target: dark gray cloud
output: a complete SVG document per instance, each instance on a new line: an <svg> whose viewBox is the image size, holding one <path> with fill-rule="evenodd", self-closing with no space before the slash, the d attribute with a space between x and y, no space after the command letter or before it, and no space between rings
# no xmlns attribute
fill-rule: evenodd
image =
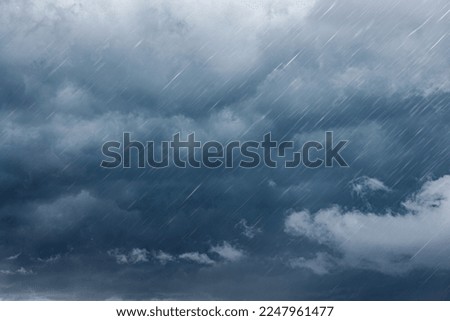
<svg viewBox="0 0 450 321"><path fill-rule="evenodd" d="M444 183L434 195L440 194L439 205L424 203L423 193L448 178L448 146L450 89L448 49L450 25L447 1L379 1L372 3L348 0L232 1L227 3L155 1L35 1L3 1L0 5L0 138L0 290L3 298L98 299L118 298L127 299L448 299L448 262L439 258L449 250L445 237L427 241L447 220L448 186ZM351 141L343 153L350 168L292 169L136 169L102 170L100 147L106 140L120 140L125 130L136 140L168 139L174 134L195 132L198 139L220 141L258 139L271 130L274 138L301 143L308 139L323 140L324 131L333 130L336 138ZM351 218L375 234L357 234L344 243L340 233L352 234ZM381 246L379 234L391 232L384 238L389 244Z"/></svg>

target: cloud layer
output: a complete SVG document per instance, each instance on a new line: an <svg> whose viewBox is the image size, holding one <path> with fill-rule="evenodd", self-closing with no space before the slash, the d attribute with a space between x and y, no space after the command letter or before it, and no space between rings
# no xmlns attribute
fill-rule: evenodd
<svg viewBox="0 0 450 321"><path fill-rule="evenodd" d="M109 299L328 299L449 298L446 226L448 199L449 149L446 140L450 127L450 62L448 58L450 18L448 1L411 0L366 2L351 0L251 0L214 3L204 0L183 2L167 1L6 0L0 2L0 226L0 291L2 298ZM178 131L184 136L194 131L198 139L219 141L259 139L268 131L278 140L320 140L329 129L336 139L350 140L344 156L350 168L229 170L225 169L101 170L101 145L108 140L120 140L124 131L143 141L168 139Z"/></svg>

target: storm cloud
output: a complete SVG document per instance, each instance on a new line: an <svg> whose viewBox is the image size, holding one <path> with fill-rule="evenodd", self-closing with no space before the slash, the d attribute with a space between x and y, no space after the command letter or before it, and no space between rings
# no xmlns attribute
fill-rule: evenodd
<svg viewBox="0 0 450 321"><path fill-rule="evenodd" d="M401 1L251 0L214 3L207 1L158 1L8 0L0 2L0 196L0 297L18 299L357 299L449 299L448 226L450 90L449 36L450 18L448 1ZM260 140L264 133L271 132L274 139L295 141L322 140L325 131L333 131L336 139L350 140L343 152L350 168L290 169L281 168L231 169L101 169L101 145L108 140L121 140L124 131L141 140L166 140L179 131L184 139L192 131L200 141Z"/></svg>

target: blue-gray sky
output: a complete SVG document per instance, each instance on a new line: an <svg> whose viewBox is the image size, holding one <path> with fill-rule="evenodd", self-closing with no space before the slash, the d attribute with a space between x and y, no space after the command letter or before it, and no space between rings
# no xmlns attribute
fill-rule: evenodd
<svg viewBox="0 0 450 321"><path fill-rule="evenodd" d="M450 178L449 174L450 74L450 6L448 1L402 0L398 1L258 0L224 1L137 1L5 0L0 3L0 260L0 297L7 299L316 299L450 299ZM312 139L321 140L325 131L331 130L337 138L350 140L344 152L349 168L290 169L261 167L254 169L100 169L102 143L108 140L121 140L123 132L131 132L134 138L144 140L167 140L175 133L195 133L199 140L259 140L269 131L275 139L303 142Z"/></svg>

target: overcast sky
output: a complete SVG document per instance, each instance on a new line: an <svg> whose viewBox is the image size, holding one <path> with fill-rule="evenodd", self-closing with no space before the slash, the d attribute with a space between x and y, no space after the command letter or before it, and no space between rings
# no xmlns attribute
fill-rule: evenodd
<svg viewBox="0 0 450 321"><path fill-rule="evenodd" d="M166 1L3 0L0 7L0 298L8 299L334 299L450 299L450 174L449 170L450 78L450 5L447 0L345 1L312 0ZM242 169L101 169L101 145L108 140L121 140L123 131L140 140L166 140L179 131L184 137L193 131L201 141L261 140L264 133L272 132L273 138L301 143L311 139L323 140L324 131L333 131L336 139L350 140L343 154L350 168Z"/></svg>

